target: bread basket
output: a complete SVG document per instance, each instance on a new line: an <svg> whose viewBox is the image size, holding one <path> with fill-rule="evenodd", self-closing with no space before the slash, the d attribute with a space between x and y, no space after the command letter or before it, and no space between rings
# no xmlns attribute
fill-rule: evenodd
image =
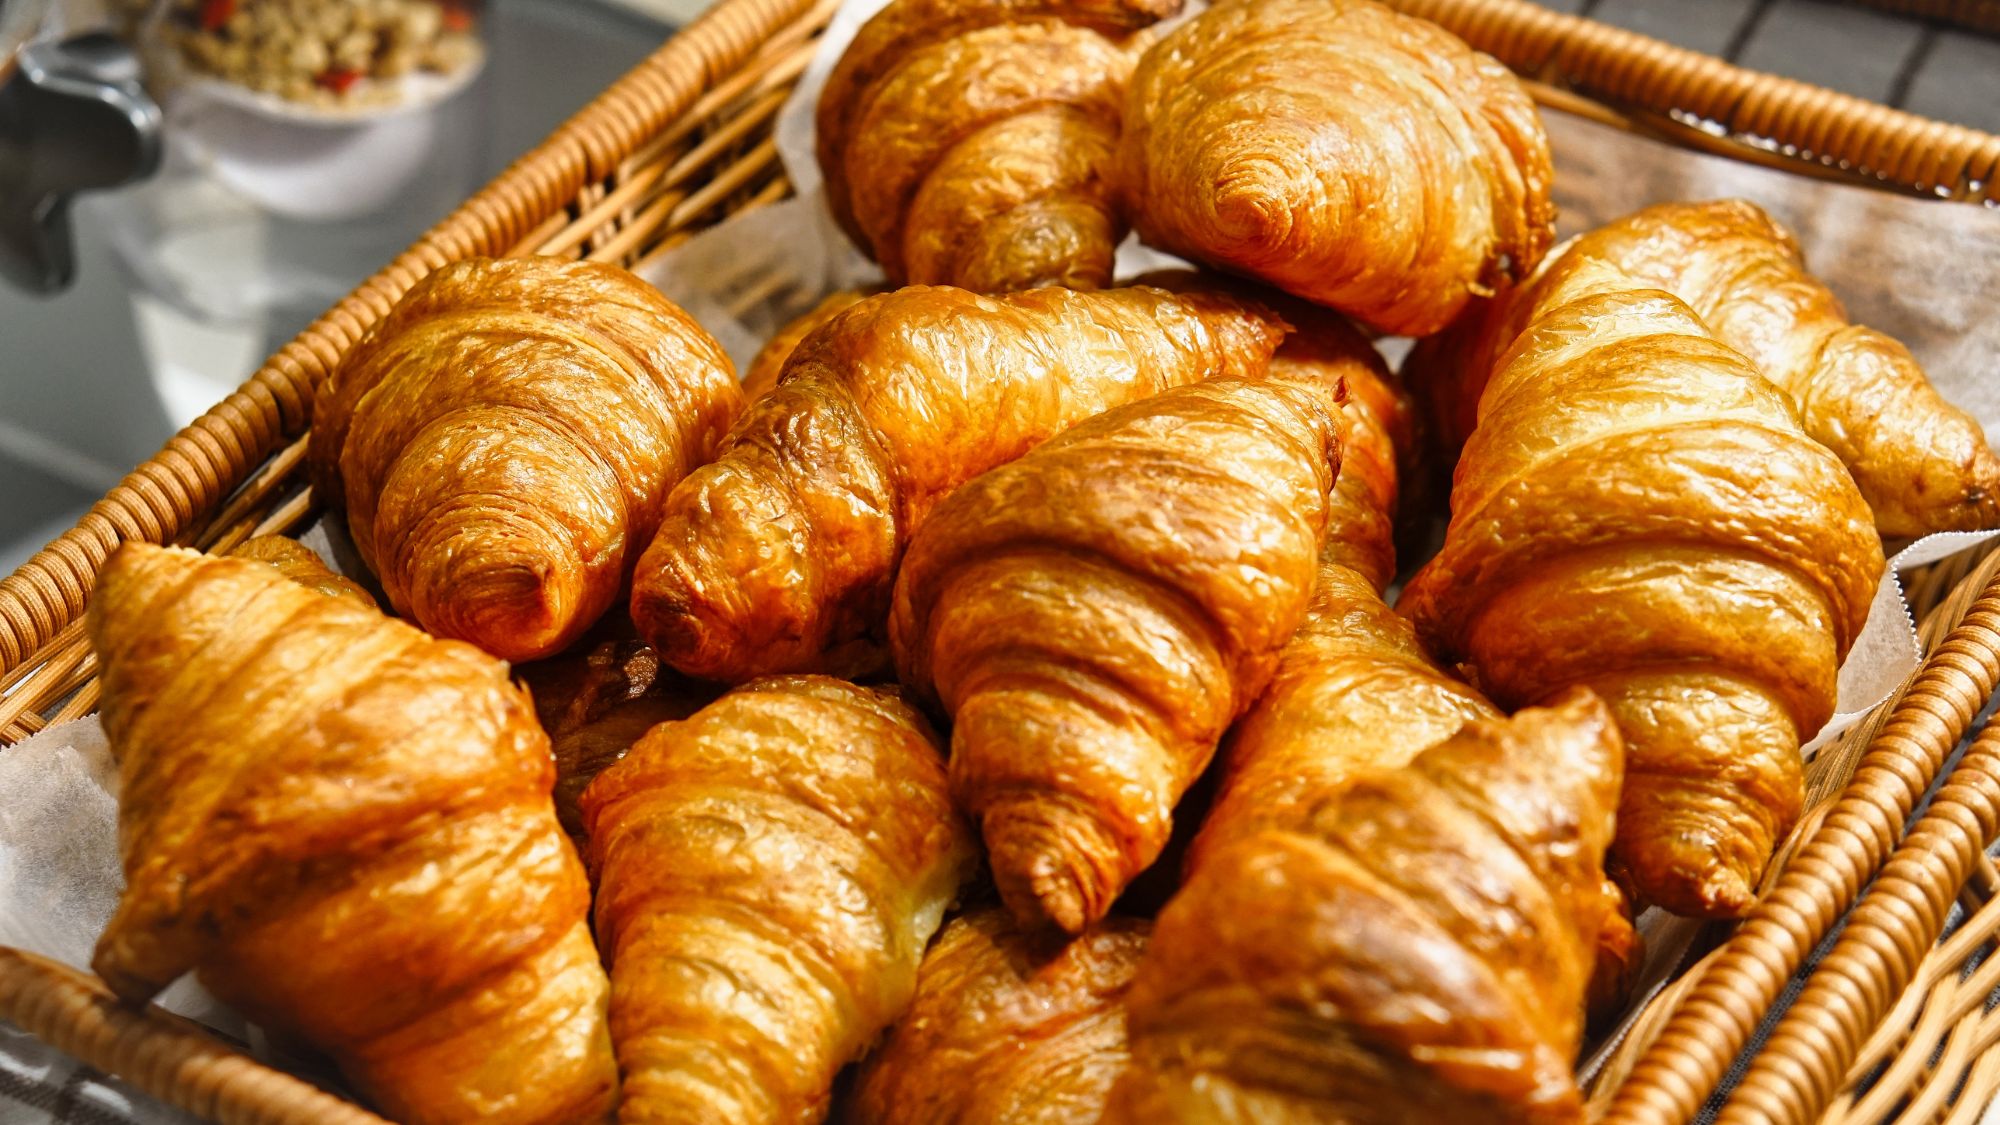
<svg viewBox="0 0 2000 1125"><path fill-rule="evenodd" d="M1630 1125L1691 1122L1977 1121L2000 1084L2000 1014L1987 1001L2000 982L2000 959L1984 956L2000 935L2000 875L1984 848L2000 828L2000 728L1972 735L2000 680L2000 552L1933 565L1908 590L1927 655L1917 675L1814 761L1810 813L1784 847L1757 910L1651 1002L1590 1084L1593 1119ZM311 511L301 469L313 387L418 278L448 262L481 255L550 254L640 265L708 226L787 196L771 126L836 5L832 0L722 0L304 331L235 392L188 427L0 587L0 748L95 707L94 664L80 624L98 568L128 538L225 549L254 534L295 530ZM1937 206L2000 205L2000 138L1921 118L1514 0L1390 0L1394 7L1436 21L1517 70L1542 103L1708 153L1935 198ZM371 1114L233 1052L172 1016L123 1008L91 977L27 954L0 948L0 1018L173 1104L225 1122L375 1121ZM1941 941L1953 903L1964 906Z"/></svg>

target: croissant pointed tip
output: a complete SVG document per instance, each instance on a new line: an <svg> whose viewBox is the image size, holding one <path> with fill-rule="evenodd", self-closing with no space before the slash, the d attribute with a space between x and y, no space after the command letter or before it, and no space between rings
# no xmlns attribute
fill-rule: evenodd
<svg viewBox="0 0 2000 1125"><path fill-rule="evenodd" d="M981 820L994 878L1003 901L1024 928L1054 927L1070 934L1078 934L1107 914L1123 882L1114 869L1122 849L1092 816L1061 804L1028 800L988 809Z"/></svg>

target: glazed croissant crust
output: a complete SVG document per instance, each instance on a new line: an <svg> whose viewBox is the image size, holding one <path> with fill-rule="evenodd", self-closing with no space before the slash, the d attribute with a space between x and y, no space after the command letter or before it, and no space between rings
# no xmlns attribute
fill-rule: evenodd
<svg viewBox="0 0 2000 1125"><path fill-rule="evenodd" d="M417 283L317 394L310 457L316 491L330 503L344 504L355 543L396 610L437 635L467 640L511 661L557 652L583 633L620 594L632 562L657 525L666 490L703 460L742 406L729 358L708 334L650 286L614 266L552 259L473 260L446 266Z"/></svg>
<svg viewBox="0 0 2000 1125"><path fill-rule="evenodd" d="M924 948L976 860L972 840L950 805L939 747L924 721L895 695L822 677L779 677L747 684L684 721L660 725L587 789L583 799L593 869L598 876L597 929L613 968L612 1033L625 1078L621 1122L814 1122L824 1116L835 1074L895 1019L912 997Z"/></svg>
<svg viewBox="0 0 2000 1125"><path fill-rule="evenodd" d="M1669 291L1688 304L1720 341L1740 352L1793 399L1806 433L1832 450L1851 472L1883 535L1903 536L2000 526L2000 467L1976 419L1942 399L1907 347L1879 331L1850 323L1838 298L1808 271L1792 234L1755 205L1740 199L1652 206L1574 239L1561 252L1564 257L1602 259L1644 285ZM1481 382L1532 314L1544 281L1503 295L1446 337L1419 346L1409 369L1424 382ZM1451 393L1453 437L1462 442L1478 400L1476 391Z"/></svg>
<svg viewBox="0 0 2000 1125"><path fill-rule="evenodd" d="M1107 174L1119 133L1122 98L1136 52L1121 41L1127 34L1179 9L1178 0L895 0L863 27L828 79L818 106L816 143L831 207L844 228L896 284L949 284L985 293L1047 285L1097 289L1111 282L1114 252L1126 229Z"/></svg>
<svg viewBox="0 0 2000 1125"><path fill-rule="evenodd" d="M1760 872L1803 801L1798 748L1834 711L1837 667L1867 615L1884 562L1868 509L1840 461L1801 430L1789 399L1713 336L1685 304L1594 259L1566 257L1550 269L1525 330L1502 356L1478 401L1477 422L1458 465L1445 547L1406 588L1402 607L1441 656L1473 665L1482 688L1503 707L1533 703L1572 685L1588 685L1611 705L1630 749L1615 852L1642 897L1682 914L1736 915L1750 907Z"/></svg>
<svg viewBox="0 0 2000 1125"><path fill-rule="evenodd" d="M1333 796L1211 852L1197 877L1162 911L1127 998L1133 1064L1114 1092L1110 1121L1381 1123L1581 1121L1581 1101L1571 1069L1582 1033L1584 996L1604 911L1602 858L1611 833L1622 759L1615 725L1601 703L1578 691L1547 708L1471 723L1403 768L1364 771Z"/></svg>
<svg viewBox="0 0 2000 1125"><path fill-rule="evenodd" d="M1339 457L1338 382L1302 372L1297 378L1212 379L1109 412L954 492L917 534L896 584L890 636L903 682L937 699L952 718L951 784L961 807L979 820L1000 894L1024 925L1054 924L1074 934L1103 915L1128 882L1158 856L1169 835L1173 806L1204 768L1225 728L1262 690L1305 611Z"/></svg>
<svg viewBox="0 0 2000 1125"><path fill-rule="evenodd" d="M923 960L915 999L907 1013L860 1069L843 1119L856 1125L1097 1125L1112 1086L1128 1061L1122 1000L1144 946L1147 922L1111 917L1072 940L1022 931L1005 910L989 909L959 917L947 925Z"/></svg>
<svg viewBox="0 0 2000 1125"><path fill-rule="evenodd" d="M88 621L102 671L103 722L121 771L120 844L128 884L92 965L121 997L143 1001L192 968L212 992L259 1024L327 1051L359 1090L397 1121L559 1123L601 1119L609 1113L617 1077L606 1026L607 982L588 931L589 886L551 808L549 748L525 694L508 683L505 665L468 645L433 639L343 596L323 596L260 563L132 544L113 555L95 592Z"/></svg>
<svg viewBox="0 0 2000 1125"><path fill-rule="evenodd" d="M661 528L635 574L632 613L643 634L674 667L693 675L732 682L774 671L867 669L881 665L880 634L902 549L937 503L961 483L1106 409L1214 375L1260 374L1284 332L1283 322L1261 308L1216 295L1175 296L1144 287L1088 293L1048 288L993 299L950 288L911 288L865 300L832 320L798 346L778 387L762 395L728 436L717 459L690 475L670 496Z"/></svg>
<svg viewBox="0 0 2000 1125"><path fill-rule="evenodd" d="M1436 27L1368 0L1222 0L1148 50L1131 79L1115 175L1135 226L1147 242L1181 256L1264 281L1393 334L1424 335L1446 326L1471 298L1530 272L1553 240L1550 151L1532 102L1507 68Z"/></svg>

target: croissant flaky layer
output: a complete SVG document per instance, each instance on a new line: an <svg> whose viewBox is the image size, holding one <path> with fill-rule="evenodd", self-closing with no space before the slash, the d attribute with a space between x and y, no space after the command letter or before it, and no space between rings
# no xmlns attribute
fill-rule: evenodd
<svg viewBox="0 0 2000 1125"><path fill-rule="evenodd" d="M561 1122L600 1120L609 1113L617 1078L606 1025L607 983L588 930L589 886L552 812L549 743L502 663L467 645L434 639L346 598L299 586L263 563L129 544L112 557L91 601L90 630L102 669L103 721L121 772L120 845L128 884L92 965L121 997L143 1001L188 970L257 1023L324 1049L367 1097L400 1122Z"/></svg>
<svg viewBox="0 0 2000 1125"><path fill-rule="evenodd" d="M1088 293L1048 288L994 299L954 289L916 287L865 300L833 319L799 345L777 387L762 395L728 436L717 459L690 475L669 497L666 515L634 578L632 617L665 660L688 674L734 682L772 671L856 670L880 663L880 637L895 571L905 546L936 504L962 483L1109 408L1212 376L1260 374L1284 332L1283 322L1260 307L1217 295L1176 296L1144 287Z"/></svg>
<svg viewBox="0 0 2000 1125"><path fill-rule="evenodd" d="M701 327L647 284L618 268L598 263L532 258L447 265L417 284L357 348L317 395L310 452L315 488L329 502L344 503L355 543L396 609L438 635L468 640L510 661L557 652L583 633L616 600L637 554L656 529L666 491L707 456L741 408L742 396L726 354Z"/></svg>
<svg viewBox="0 0 2000 1125"><path fill-rule="evenodd" d="M1337 795L1215 851L1162 913L1127 998L1133 1063L1115 1090L1109 1120L1121 1122L1322 1122L1361 1125L1443 1122L1577 1122L1582 1104L1570 1067L1581 1038L1584 996L1604 913L1602 858L1611 833L1622 763L1617 729L1603 705L1580 691L1511 719L1476 720L1405 767L1359 773Z"/></svg>
<svg viewBox="0 0 2000 1125"><path fill-rule="evenodd" d="M1126 230L1107 174L1119 133L1124 84L1135 58L1122 37L1179 8L1179 0L895 0L861 29L827 82L818 107L817 153L836 218L896 283L955 285L978 291L1000 292L1043 285L1095 288L1110 284L1115 249Z"/></svg>
<svg viewBox="0 0 2000 1125"><path fill-rule="evenodd" d="M1806 433L1832 450L1848 468L1884 535L1901 536L2000 526L2000 466L1976 420L1941 397L1907 347L1883 333L1850 323L1838 298L1809 272L1792 234L1754 204L1741 200L1659 204L1599 228L1565 244L1563 259L1600 260L1623 270L1637 284L1669 291L1688 304L1720 341L1740 352L1793 399ZM1423 383L1480 384L1535 311L1544 289L1561 283L1562 271L1545 271L1544 277L1502 297L1439 340L1418 346L1409 368ZM1473 421L1477 389L1442 393L1451 403L1451 436L1461 441Z"/></svg>
<svg viewBox="0 0 2000 1125"><path fill-rule="evenodd" d="M1798 745L1832 715L1838 664L1863 624L1884 564L1868 508L1838 459L1802 431L1789 399L1710 332L1685 304L1597 260L1565 258L1552 267L1527 326L1494 367L1457 470L1446 545L1405 590L1403 608L1442 655L1475 666L1481 686L1505 707L1534 702L1575 684L1596 689L1618 717L1631 753L1616 851L1643 897L1683 914L1734 915L1750 907L1760 872L1803 801Z"/></svg>
<svg viewBox="0 0 2000 1125"><path fill-rule="evenodd" d="M708 1123L813 1121L825 1116L834 1076L896 1018L911 999L926 944L976 860L972 840L950 805L940 747L923 719L893 694L821 677L779 677L747 684L684 721L659 725L585 791L583 805L598 886L597 931L613 967L612 1032L625 1078L620 1121Z"/></svg>
<svg viewBox="0 0 2000 1125"><path fill-rule="evenodd" d="M1128 1061L1122 1001L1144 946L1148 924L1137 919L1109 918L1072 940L1021 930L1005 910L989 909L961 916L946 926L924 959L915 998L908 1012L861 1068L843 1118L854 1125L1097 1125L1112 1086Z"/></svg>
<svg viewBox="0 0 2000 1125"><path fill-rule="evenodd" d="M903 682L935 696L953 719L951 771L955 796L981 826L1000 893L1021 921L1079 931L1105 913L1129 880L1157 857L1169 835L1173 805L1206 765L1223 730L1261 691L1306 607L1339 455L1339 386L1320 377L1217 378L1109 412L956 491L919 533L898 577L890 630Z"/></svg>
<svg viewBox="0 0 2000 1125"><path fill-rule="evenodd" d="M1423 335L1444 327L1470 299L1533 269L1553 239L1550 153L1534 105L1510 71L1436 27L1368 0L1222 0L1146 52L1131 80L1115 176L1136 227L1148 242L1185 257L1259 279L1393 333Z"/></svg>

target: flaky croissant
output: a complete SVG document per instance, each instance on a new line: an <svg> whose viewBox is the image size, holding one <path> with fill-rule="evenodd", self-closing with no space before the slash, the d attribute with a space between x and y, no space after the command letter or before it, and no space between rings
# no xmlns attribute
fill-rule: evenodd
<svg viewBox="0 0 2000 1125"><path fill-rule="evenodd" d="M1124 37L1179 9L1181 0L894 0L862 28L829 77L818 104L816 144L830 205L843 227L896 284L948 284L986 293L1046 285L1098 289L1112 280L1114 251L1127 230L1107 175L1119 133L1125 82L1137 54Z"/></svg>
<svg viewBox="0 0 2000 1125"><path fill-rule="evenodd" d="M1665 290L1687 303L1719 340L1744 354L1762 373L1791 396L1807 434L1833 450L1851 472L1883 535L1906 536L2000 525L2000 467L1976 419L1942 399L1908 349L1884 333L1850 323L1838 298L1808 271L1793 235L1757 206L1742 199L1652 206L1574 239L1561 250L1564 257L1596 258L1616 266L1640 284ZM1543 280L1501 296L1439 341L1419 346L1409 369L1425 381L1481 381L1533 314ZM1452 395L1451 437L1462 441L1477 401L1476 392Z"/></svg>
<svg viewBox="0 0 2000 1125"><path fill-rule="evenodd" d="M619 595L637 551L651 538L667 490L703 460L741 408L742 396L726 354L693 320L648 285L622 270L604 264L535 258L467 261L444 267L415 285L318 392L310 451L315 488L323 499L345 506L353 540L395 609L437 635L467 640L509 660L528 660L558 651L582 634Z"/></svg>
<svg viewBox="0 0 2000 1125"><path fill-rule="evenodd" d="M1553 240L1550 151L1533 103L1509 70L1435 26L1367 0L1222 0L1147 51L1131 79L1116 170L1122 198L1144 240L1181 256L1262 280L1392 333L1422 335L1443 328L1471 298L1530 272Z"/></svg>
<svg viewBox="0 0 2000 1125"><path fill-rule="evenodd" d="M1109 918L1072 940L1022 931L1005 910L986 909L949 922L924 958L913 1003L882 1045L862 1065L843 1117L853 1125L1097 1125L1112 1086L1128 1061L1122 1000L1144 946L1148 923L1133 918Z"/></svg>
<svg viewBox="0 0 2000 1125"><path fill-rule="evenodd" d="M1114 1091L1109 1122L1324 1122L1345 1125L1581 1121L1581 1099L1570 1068L1582 1034L1585 991L1607 902L1600 893L1622 762L1617 730L1602 703L1577 691L1548 709L1528 709L1509 719L1476 720L1402 769L1364 771L1332 797L1219 848L1161 914L1126 1000L1133 1062Z"/></svg>
<svg viewBox="0 0 2000 1125"><path fill-rule="evenodd" d="M978 819L1000 894L1021 922L1077 932L1104 915L1128 882L1158 856L1169 835L1173 806L1207 764L1225 727L1256 698L1305 612L1339 458L1339 383L1301 372L1295 377L1217 378L1109 412L957 490L916 535L896 583L890 635L902 682L937 699L952 719L951 781L959 806Z"/></svg>
<svg viewBox="0 0 2000 1125"><path fill-rule="evenodd" d="M754 400L777 383L784 366L798 346L808 336L840 313L881 290L843 289L831 293L811 310L787 324L763 346L752 360L744 375L743 388L746 400Z"/></svg>
<svg viewBox="0 0 2000 1125"><path fill-rule="evenodd" d="M612 966L611 1030L625 1078L621 1122L809 1122L824 1117L835 1074L893 1021L911 999L926 944L977 858L972 840L950 805L940 750L925 721L893 694L822 677L779 677L747 684L684 721L660 725L587 789L583 799L593 869L598 878L597 929Z"/></svg>
<svg viewBox="0 0 2000 1125"><path fill-rule="evenodd" d="M733 682L776 671L864 669L881 662L879 634L902 549L936 504L961 483L1108 408L1211 376L1260 373L1284 332L1283 322L1259 307L1211 294L1176 296L1144 287L1088 293L1046 288L995 299L942 287L907 289L862 301L812 334L795 352L779 385L759 398L730 433L717 460L691 474L669 497L665 519L636 571L631 612L641 631L670 664L691 675Z"/></svg>
<svg viewBox="0 0 2000 1125"><path fill-rule="evenodd" d="M436 640L346 598L313 592L260 563L131 543L112 556L93 595L88 624L102 670L103 722L121 773L119 833L127 885L92 965L122 998L143 1001L192 968L211 991L259 1024L327 1051L359 1090L397 1121L559 1123L604 1119L615 1096L617 1076L606 1025L607 983L588 929L589 885L552 812L549 744L503 663L463 643Z"/></svg>
<svg viewBox="0 0 2000 1125"><path fill-rule="evenodd" d="M1867 616L1884 561L1868 508L1838 459L1802 431L1789 399L1710 332L1685 304L1595 259L1566 257L1550 268L1525 329L1498 362L1478 399L1477 423L1459 460L1445 547L1406 588L1402 607L1440 656L1472 665L1482 688L1503 707L1533 703L1575 684L1589 686L1609 703L1630 749L1615 852L1641 896L1681 914L1728 917L1747 910L1770 852L1798 815L1803 793L1798 748L1834 711L1837 667Z"/></svg>

